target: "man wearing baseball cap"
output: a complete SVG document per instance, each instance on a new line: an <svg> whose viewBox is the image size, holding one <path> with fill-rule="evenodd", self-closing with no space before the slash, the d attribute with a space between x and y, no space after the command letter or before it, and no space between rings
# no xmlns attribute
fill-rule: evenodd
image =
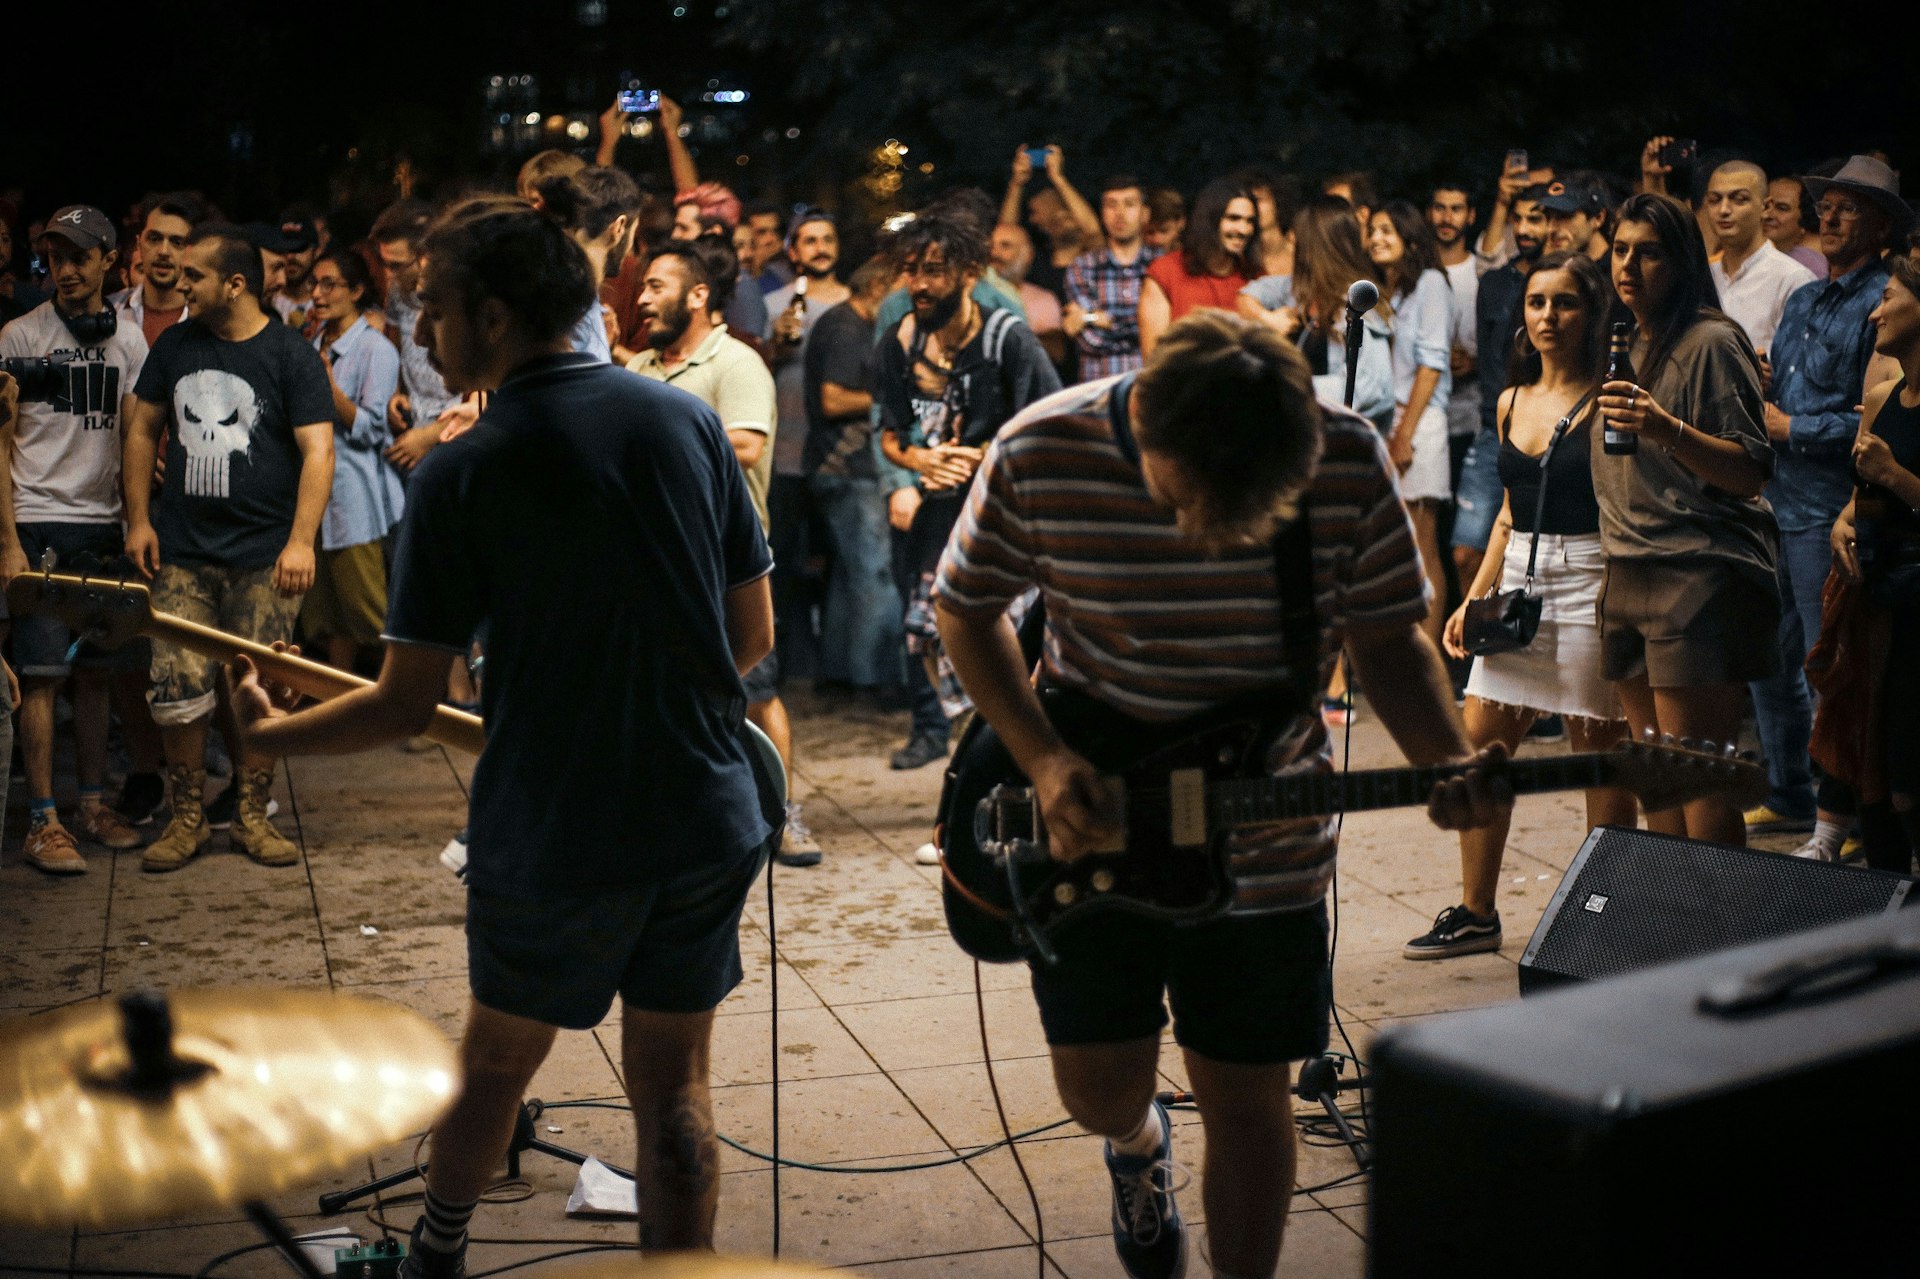
<svg viewBox="0 0 1920 1279"><path fill-rule="evenodd" d="M1548 192L1540 203L1549 223L1544 250L1550 253L1583 251L1596 262L1606 256L1609 244L1608 228L1614 199L1603 177L1590 171L1574 171L1549 184Z"/></svg>
<svg viewBox="0 0 1920 1279"><path fill-rule="evenodd" d="M1806 747L1811 723L1809 696L1801 672L1807 649L1819 635L1822 588L1831 563L1830 534L1836 517L1853 495L1851 449L1858 432L1863 385L1875 338L1868 316L1877 307L1890 273L1881 256L1914 228L1915 213L1900 196L1898 178L1884 162L1870 156L1853 156L1833 174L1800 179L1815 204L1828 277L1805 285L1787 297L1769 353L1774 374L1764 420L1776 454L1775 471L1765 490L1781 531L1782 599L1790 604L1782 619L1783 674L1753 685L1757 718L1773 790L1767 804L1746 814L1749 829L1778 829L1785 819L1806 817L1812 786ZM1817 824L1801 855L1832 860L1840 850L1854 802L1844 787L1829 779L1820 785Z"/></svg>
<svg viewBox="0 0 1920 1279"><path fill-rule="evenodd" d="M272 307L283 321L296 330L305 331L311 312L313 298L310 274L318 255L320 238L314 222L300 205L282 211L278 224L279 237L284 244L284 281L279 291L271 296ZM368 306L374 305L377 299L368 299Z"/></svg>
<svg viewBox="0 0 1920 1279"><path fill-rule="evenodd" d="M0 357L51 360L38 385L25 385L17 408L0 421L0 448L8 463L0 472L0 587L52 552L60 564L112 573L122 568L121 427L149 350L139 324L123 323L105 298L105 282L118 258L116 229L96 208L74 204L50 217L38 245L50 268L54 297L0 330ZM108 849L130 848L140 843L138 832L103 802L110 677L116 672L138 672L147 660L144 642L111 652L89 644L73 645L74 635L55 618L35 614L13 622L14 657L23 683L19 727L31 806L25 853L30 864L55 875L85 872L73 833ZM54 808L52 773L55 693L71 677L80 801L71 833Z"/></svg>

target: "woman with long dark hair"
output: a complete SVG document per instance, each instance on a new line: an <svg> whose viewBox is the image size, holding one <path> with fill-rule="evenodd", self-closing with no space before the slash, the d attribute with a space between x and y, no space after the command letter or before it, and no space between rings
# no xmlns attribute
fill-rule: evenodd
<svg viewBox="0 0 1920 1279"><path fill-rule="evenodd" d="M1862 811L1868 865L1909 874L1920 843L1920 612L1920 266L1911 255L1893 255L1888 261L1891 275L1870 321L1877 327L1875 352L1899 363L1899 376L1870 390L1853 452L1855 495L1837 519L1831 535L1836 572L1859 587L1865 600L1858 626L1868 643L1839 646L1836 653L1873 668L1840 673L1867 691L1844 708L1823 696L1821 720L1814 732L1816 747L1829 738L1843 746L1850 768L1827 752L1815 749L1823 765L1877 804L1882 795L1891 803L1900 830L1885 830ZM1829 710L1839 713L1844 722L1829 724Z"/></svg>
<svg viewBox="0 0 1920 1279"><path fill-rule="evenodd" d="M1604 750L1624 740L1627 730L1615 689L1601 674L1601 641L1594 615L1605 571L1588 436L1598 429L1597 393L1606 362L1610 294L1602 270L1582 253L1548 255L1528 269L1508 388L1498 401L1499 471L1506 496L1479 573L1464 593L1469 600L1526 586L1542 601L1541 620L1531 643L1518 650L1476 658L1467 685L1463 720L1477 750L1499 741L1512 754L1540 714L1564 716L1575 750ZM1463 903L1440 912L1429 932L1408 942L1402 952L1409 959L1434 959L1499 949L1502 939L1496 892L1509 822L1501 818L1488 827L1461 833ZM1611 788L1595 788L1586 793L1587 825L1635 824L1633 797ZM1443 645L1455 658L1466 658L1464 604L1446 620Z"/></svg>
<svg viewBox="0 0 1920 1279"><path fill-rule="evenodd" d="M1148 356L1167 326L1198 306L1234 310L1238 293L1258 272L1255 255L1260 233L1258 207L1254 194L1232 179L1215 179L1197 193L1177 252L1167 253L1153 262L1142 285L1139 313L1142 353Z"/></svg>
<svg viewBox="0 0 1920 1279"><path fill-rule="evenodd" d="M1454 313L1451 288L1440 262L1438 243L1425 219L1409 204L1395 200L1371 212L1367 238L1368 253L1382 277L1393 318L1392 358L1396 411L1388 439L1389 455L1400 471L1400 490L1412 520L1432 594L1426 629L1439 641L1446 597L1444 558L1439 541L1440 509L1452 498L1446 411L1451 392L1451 362Z"/></svg>
<svg viewBox="0 0 1920 1279"><path fill-rule="evenodd" d="M1757 356L1742 330L1720 311L1703 242L1691 211L1670 197L1643 193L1629 198L1619 209L1611 242L1611 276L1621 307L1616 318L1635 327L1630 352L1635 379L1607 381L1599 398L1606 431L1593 433L1591 453L1607 566L1600 607L1605 674L1615 682L1632 729L1709 742L1736 741L1749 701L1747 684L1778 669L1776 632L1780 606L1775 573L1777 526L1760 493L1772 470L1773 451L1764 428ZM1730 799L1711 795L1647 817L1651 830L1738 845L1746 843L1742 812ZM1630 452L1608 450L1607 436L1634 442Z"/></svg>

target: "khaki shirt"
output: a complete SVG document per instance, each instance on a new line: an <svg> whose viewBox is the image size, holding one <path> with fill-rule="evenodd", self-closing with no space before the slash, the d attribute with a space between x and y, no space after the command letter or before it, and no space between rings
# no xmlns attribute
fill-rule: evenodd
<svg viewBox="0 0 1920 1279"><path fill-rule="evenodd" d="M1591 458L1604 547L1610 558L1655 559L1693 557L1736 561L1772 581L1778 532L1772 512L1763 498L1738 498L1706 482L1652 439L1643 437L1634 455L1605 454L1601 429L1591 431ZM1666 412L1707 435L1735 441L1771 474L1774 457L1764 426L1758 367L1750 343L1732 321L1721 318L1696 321L1679 339L1657 369L1646 369L1647 340L1637 339L1631 353L1640 383Z"/></svg>
<svg viewBox="0 0 1920 1279"><path fill-rule="evenodd" d="M682 362L666 365L657 349L642 350L627 366L629 371L673 385L697 397L715 410L726 430L756 431L768 439L754 465L745 472L751 500L765 530L769 525L767 494L773 468L774 440L777 423L775 380L763 360L750 346L731 336L722 323Z"/></svg>

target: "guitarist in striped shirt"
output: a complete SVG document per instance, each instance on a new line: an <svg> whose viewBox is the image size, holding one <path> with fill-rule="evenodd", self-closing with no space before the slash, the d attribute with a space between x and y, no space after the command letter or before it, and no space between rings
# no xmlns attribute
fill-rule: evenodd
<svg viewBox="0 0 1920 1279"><path fill-rule="evenodd" d="M1117 839L1119 805L1111 787L1047 718L1005 611L1028 587L1039 587L1047 617L1040 682L1133 720L1141 733L1293 683L1316 690L1343 646L1389 732L1416 765L1473 760L1438 652L1420 629L1427 593L1408 520L1379 434L1360 417L1316 403L1305 358L1268 329L1223 312L1201 310L1169 328L1144 370L1071 388L1031 406L992 441L940 566L934 590L941 637L967 693L1034 786L1055 858L1071 860ZM1171 1187L1171 1131L1155 1095L1159 1038L1171 1012L1207 1137L1203 1190L1215 1276L1264 1279L1276 1268L1296 1168L1289 1064L1326 1050L1331 992L1325 899L1335 857L1332 823L1318 818L1264 830L1233 845L1236 901L1228 916L1188 927L1123 912L1104 913L1057 937L1058 962L1033 965L1033 985L1064 1106L1081 1125L1106 1137L1116 1251L1134 1279L1183 1275L1186 1241ZM1309 526L1321 670L1288 676L1275 533L1303 507ZM1445 830L1483 825L1512 800L1504 782L1478 768L1435 789L1429 815ZM1307 698L1272 750L1288 768L1331 767L1331 745Z"/></svg>

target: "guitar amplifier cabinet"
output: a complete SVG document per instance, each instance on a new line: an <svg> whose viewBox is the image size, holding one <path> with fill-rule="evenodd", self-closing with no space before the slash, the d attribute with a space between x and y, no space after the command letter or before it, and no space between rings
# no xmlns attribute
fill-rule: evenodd
<svg viewBox="0 0 1920 1279"><path fill-rule="evenodd" d="M1909 901L1915 881L1908 877L1607 825L1593 829L1572 862L1533 933L1519 964L1519 988L1524 995L1570 982L1596 980L1667 962L1838 922L1894 911Z"/></svg>
<svg viewBox="0 0 1920 1279"><path fill-rule="evenodd" d="M1904 910L1470 1012L1418 1019L1385 1030L1373 1049L1375 1161L1369 1223L1369 1274L1376 1279L1427 1278L1461 1266L1477 1275L1587 1277L1828 1275L1867 1279L1920 1274L1912 1211L1920 1198L1920 1112L1912 1091L1920 1073L1920 912Z"/></svg>

